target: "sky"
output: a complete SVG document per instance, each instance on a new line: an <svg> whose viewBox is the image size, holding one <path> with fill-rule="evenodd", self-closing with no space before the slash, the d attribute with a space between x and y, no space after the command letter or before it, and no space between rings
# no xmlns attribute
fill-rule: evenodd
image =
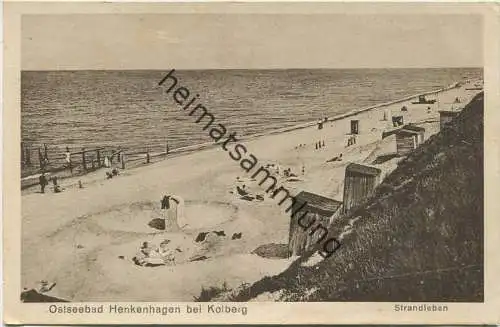
<svg viewBox="0 0 500 327"><path fill-rule="evenodd" d="M284 68L344 68L481 67L483 59L482 17L478 15L367 15L311 14L84 14L72 15L26 15L22 17L22 70L128 69L261 69Z"/></svg>

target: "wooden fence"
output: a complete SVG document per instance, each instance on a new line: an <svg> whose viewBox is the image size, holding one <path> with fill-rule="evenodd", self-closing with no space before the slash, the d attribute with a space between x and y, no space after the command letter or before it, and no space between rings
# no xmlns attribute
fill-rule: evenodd
<svg viewBox="0 0 500 327"><path fill-rule="evenodd" d="M71 150L67 147L65 151L58 147L52 147L45 144L37 146L21 142L21 190L38 184L38 177L43 172L57 175L61 179L71 177L84 175L102 168L110 167L115 167L121 169L132 168L166 159L169 152L168 144L163 146L163 151L152 152L151 149L158 149L158 146L154 147L148 146L145 150L132 152L113 146L106 146L75 149ZM69 154L69 162L67 159L67 154Z"/></svg>

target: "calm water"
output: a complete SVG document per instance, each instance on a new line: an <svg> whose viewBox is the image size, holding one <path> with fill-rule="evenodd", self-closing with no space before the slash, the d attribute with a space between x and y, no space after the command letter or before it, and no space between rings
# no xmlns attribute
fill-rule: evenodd
<svg viewBox="0 0 500 327"><path fill-rule="evenodd" d="M22 140L36 147L43 142L62 151L65 146L72 148L99 146L121 146L129 150L143 150L149 145L153 150L162 151L166 139L173 148L212 141L191 118L181 111L170 95L166 95L157 84L168 71L23 71L21 80L22 102ZM241 137L289 126L396 99L421 92L447 86L466 77L471 78L482 77L482 69L364 69L320 70L219 70L175 71L180 83L201 96L198 102L203 104L215 115L216 119Z"/></svg>

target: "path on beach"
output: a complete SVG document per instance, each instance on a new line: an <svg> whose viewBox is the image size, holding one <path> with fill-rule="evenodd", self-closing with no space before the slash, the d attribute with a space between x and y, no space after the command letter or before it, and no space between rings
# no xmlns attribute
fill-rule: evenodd
<svg viewBox="0 0 500 327"><path fill-rule="evenodd" d="M61 182L67 189L61 193L27 193L22 196L22 287L29 287L41 280L56 281L55 295L73 301L190 301L200 293L202 286L219 286L226 282L229 287L236 287L243 283L251 283L267 275L274 275L286 269L293 259L268 259L249 253L260 245L272 243L284 244L288 242L289 217L274 199L267 198L262 202L250 202L239 199L229 191L234 190L236 177L245 177L245 172L220 147L198 151L168 159L148 166L123 171L120 176L106 181L103 171ZM326 123L321 131L316 126L256 138L244 142L249 151L259 159L259 164L276 163L299 174L303 163L306 170L302 181L283 184L291 190L306 190L341 200L345 166L350 162L363 162L368 158L396 151L393 136L381 140L382 131L391 126L391 122L382 120L384 110L390 109L393 114L403 114L406 123L421 122L427 137L439 131L439 117L437 104L431 105L432 111L427 113L428 105L414 104L406 101L360 113L354 119L360 119L360 133L355 146L345 148L350 127L350 118ZM194 245L194 239L200 231L224 230L229 237L209 249L210 259L177 265L149 268L136 266L129 260L143 241L157 242L166 238L179 241L187 248ZM146 224L158 211L150 210L145 214L127 209L145 204L159 206L161 197L166 193L180 195L186 202L186 211L192 228L180 233L163 233L150 228ZM438 93L440 110L465 105L478 91L467 91L464 86ZM343 161L327 163L326 160L343 153ZM325 148L316 151L314 143L321 140L325 141ZM230 235L241 231L242 239L231 240ZM80 189L75 186L78 179L82 180L84 188ZM453 104L455 97L460 97L462 104ZM407 106L408 112L400 112L401 106ZM383 165L396 165L394 160ZM295 148L304 143L305 147ZM193 128L200 127L193 123Z"/></svg>

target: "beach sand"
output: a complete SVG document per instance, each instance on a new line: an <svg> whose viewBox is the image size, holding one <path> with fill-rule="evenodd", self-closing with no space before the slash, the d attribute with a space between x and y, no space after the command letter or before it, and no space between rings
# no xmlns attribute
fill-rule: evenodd
<svg viewBox="0 0 500 327"><path fill-rule="evenodd" d="M60 182L66 191L57 194L50 192L42 194L27 190L22 197L22 287L32 288L40 279L57 283L50 295L73 301L191 301L200 294L202 287L220 286L224 283L231 288L256 281L265 276L277 274L286 269L294 259L264 258L251 253L257 247L270 243L288 244L289 216L277 201L266 196L264 201L245 201L234 194L237 177L248 178L238 162L233 160L218 146L177 156L146 166L122 171L121 175L107 181L103 171ZM282 168L291 168L302 180L282 184L295 193L304 190L341 200L345 166L351 162L371 164L378 156L394 153L396 149L394 135L381 140L382 131L392 127L392 122L382 120L385 110L389 109L394 114L403 114L406 123L418 123L426 129L426 139L439 131L438 104L410 104L415 98L360 113L351 119L360 119L360 134L355 145L346 148L350 130L350 118L327 122L321 131L315 126L253 138L243 142L249 151L259 159L259 165L278 163ZM151 220L160 218L160 200L164 194L175 194L185 199L185 214L188 225L181 230L159 231L147 225ZM166 239L179 249L178 264L171 266L145 267L135 265L131 260L143 242L147 241L157 245ZM466 105L479 90L465 90L466 85L428 96L429 100L438 97L440 110ZM210 236L203 242L194 242L199 232L224 231L225 236ZM377 166L386 174L394 168L400 158L396 157ZM255 193L265 193L265 189L247 180L247 187ZM325 162L341 153L344 159L339 162ZM315 150L315 141L325 141L325 147ZM188 262L195 256L206 256L205 260ZM455 97L460 97L463 103L452 105ZM234 233L242 233L241 239L231 239ZM84 189L77 188L77 180L83 181ZM401 106L406 106L409 111L401 112ZM301 174L301 166L305 165L305 175ZM428 105L433 109L427 113Z"/></svg>

